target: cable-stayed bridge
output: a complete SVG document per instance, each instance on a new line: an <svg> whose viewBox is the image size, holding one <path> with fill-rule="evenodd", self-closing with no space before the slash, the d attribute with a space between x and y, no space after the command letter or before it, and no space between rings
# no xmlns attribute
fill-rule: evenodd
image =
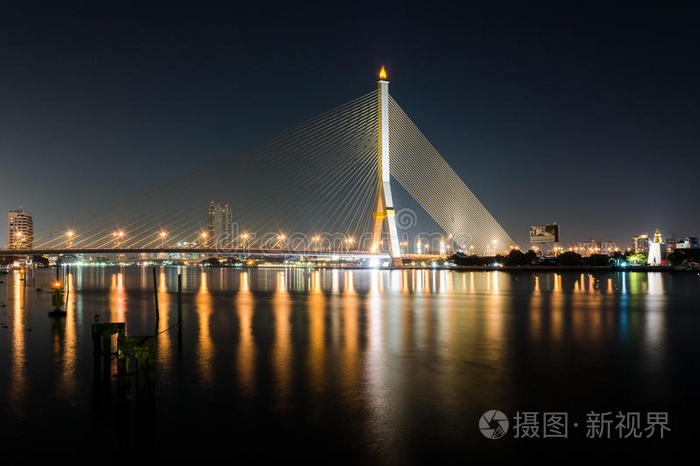
<svg viewBox="0 0 700 466"><path fill-rule="evenodd" d="M402 223L394 203L392 184L397 182L433 220L437 234L448 246L433 247L432 252L438 254L457 249L477 254L490 254L516 247L514 242L390 95L386 71L382 68L376 90L290 128L266 142L239 152L223 160L199 161L194 170L178 178L162 182L140 192L130 194L29 235L15 234L15 240L0 250L0 254L192 253L213 254L294 254L319 255L332 253L360 257L390 257L394 266L400 266L407 252L407 241L401 241Z"/></svg>

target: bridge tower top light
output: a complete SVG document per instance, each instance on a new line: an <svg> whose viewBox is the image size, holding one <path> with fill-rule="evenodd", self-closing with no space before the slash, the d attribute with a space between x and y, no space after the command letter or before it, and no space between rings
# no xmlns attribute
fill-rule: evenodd
<svg viewBox="0 0 700 466"><path fill-rule="evenodd" d="M386 81L387 79L387 74L386 70L384 66L382 66L379 72L379 79L382 81Z"/></svg>

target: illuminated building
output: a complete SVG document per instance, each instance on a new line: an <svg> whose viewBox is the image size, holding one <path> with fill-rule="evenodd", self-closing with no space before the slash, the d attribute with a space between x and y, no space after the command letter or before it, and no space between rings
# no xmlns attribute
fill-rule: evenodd
<svg viewBox="0 0 700 466"><path fill-rule="evenodd" d="M695 249L700 248L700 245L697 237L685 237L675 243L675 249Z"/></svg>
<svg viewBox="0 0 700 466"><path fill-rule="evenodd" d="M572 250L585 257L595 254L605 254L609 255L620 250L613 241L601 241L590 239L589 240L577 242Z"/></svg>
<svg viewBox="0 0 700 466"><path fill-rule="evenodd" d="M649 233L638 234L633 236L633 247L635 253L644 253L648 251L649 247Z"/></svg>
<svg viewBox="0 0 700 466"><path fill-rule="evenodd" d="M226 203L219 203L212 200L209 206L208 215L208 237L207 246L214 248L227 248L231 247L233 238L232 231L232 215L230 206Z"/></svg>
<svg viewBox="0 0 700 466"><path fill-rule="evenodd" d="M613 253L618 250L617 246L616 246L615 242L611 241L601 241L601 252L609 255Z"/></svg>
<svg viewBox="0 0 700 466"><path fill-rule="evenodd" d="M8 244L10 249L21 249L32 248L33 244L33 220L32 215L21 207L16 210L12 210L8 212Z"/></svg>

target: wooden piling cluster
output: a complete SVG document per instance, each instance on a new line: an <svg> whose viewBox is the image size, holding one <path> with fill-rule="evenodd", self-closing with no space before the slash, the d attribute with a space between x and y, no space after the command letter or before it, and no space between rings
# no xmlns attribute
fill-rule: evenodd
<svg viewBox="0 0 700 466"><path fill-rule="evenodd" d="M157 335L137 336L127 336L125 331L126 327L124 322L115 322L113 323L97 323L92 325L92 334L96 363L98 355L102 355L103 363L101 367L105 378L109 377L111 366L112 349L111 342L113 335L117 334L117 378L121 384L125 384L129 375L136 375L137 394L147 394L153 386L155 381L155 372L157 353ZM97 363L96 370L101 370Z"/></svg>

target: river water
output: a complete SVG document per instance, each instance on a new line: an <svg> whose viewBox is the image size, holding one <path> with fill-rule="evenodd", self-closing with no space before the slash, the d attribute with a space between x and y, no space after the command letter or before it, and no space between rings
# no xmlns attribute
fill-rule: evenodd
<svg viewBox="0 0 700 466"><path fill-rule="evenodd" d="M477 463L528 457L569 462L607 455L648 458L651 453L690 447L696 428L700 315L700 278L694 274L636 273L565 273L457 272L442 270L339 270L182 268L182 328L177 329L177 267L156 268L159 320L155 318L152 267L73 267L64 279L69 289L66 318L50 318L50 286L56 271L39 269L22 280L17 270L0 277L0 434L5 457L15 460L39 456L70 457L81 464L102 458L228 461L381 464ZM113 357L107 378L96 375L103 360L92 353L91 325L97 322L125 322L127 336L158 335L155 374L141 392L135 374L119 379ZM665 438L587 438L587 414L640 412L644 422L649 412L667 413L669 421ZM514 417L518 413L567 412L568 438L515 438ZM502 439L487 439L479 430L480 415L495 408L510 417L510 429Z"/></svg>

